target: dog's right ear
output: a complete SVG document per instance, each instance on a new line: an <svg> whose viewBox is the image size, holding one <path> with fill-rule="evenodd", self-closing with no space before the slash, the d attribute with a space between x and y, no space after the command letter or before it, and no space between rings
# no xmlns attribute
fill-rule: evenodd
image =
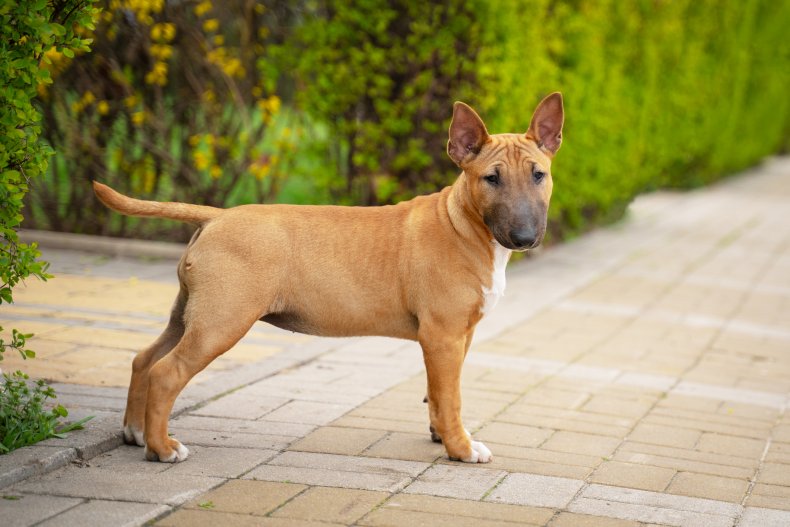
<svg viewBox="0 0 790 527"><path fill-rule="evenodd" d="M474 110L462 102L455 102L454 105L452 121L449 130L449 138L447 146L447 152L450 158L460 167L479 153L481 148L489 139L489 135L483 122Z"/></svg>

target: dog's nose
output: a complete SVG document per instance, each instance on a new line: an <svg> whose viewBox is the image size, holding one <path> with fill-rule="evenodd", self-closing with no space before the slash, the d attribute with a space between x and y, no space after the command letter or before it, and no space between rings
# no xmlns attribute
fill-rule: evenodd
<svg viewBox="0 0 790 527"><path fill-rule="evenodd" d="M510 232L510 239L517 248L530 248L534 246L537 240L537 234L535 230L530 228L525 228L521 229L515 229Z"/></svg>

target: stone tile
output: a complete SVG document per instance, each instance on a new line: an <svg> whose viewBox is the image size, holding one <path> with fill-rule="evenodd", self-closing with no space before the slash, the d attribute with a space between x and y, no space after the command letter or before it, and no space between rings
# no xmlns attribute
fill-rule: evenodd
<svg viewBox="0 0 790 527"><path fill-rule="evenodd" d="M381 508L388 508L406 510L418 512L423 511L429 511L436 514L451 515L495 521L523 523L543 525L551 518L554 512L552 509L525 506L455 499L425 495L400 493L394 496L385 503Z"/></svg>
<svg viewBox="0 0 790 527"><path fill-rule="evenodd" d="M10 489L4 489L0 498L0 512L3 524L7 527L26 527L37 523L83 503L83 499L70 498L55 496L41 496L33 494L26 494Z"/></svg>
<svg viewBox="0 0 790 527"><path fill-rule="evenodd" d="M400 432L416 434L426 433L428 425L428 421L427 417L420 422L414 421L406 421L391 419L373 418L346 415L332 422L333 426L338 426L381 430L395 432Z"/></svg>
<svg viewBox="0 0 790 527"><path fill-rule="evenodd" d="M0 488L2 488L35 475L64 466L77 458L76 450L72 448L59 446L43 446L39 444L21 448L0 456Z"/></svg>
<svg viewBox="0 0 790 527"><path fill-rule="evenodd" d="M765 463L758 475L758 481L762 483L778 485L790 486L790 465L777 463Z"/></svg>
<svg viewBox="0 0 790 527"><path fill-rule="evenodd" d="M762 454L765 447L766 440L730 436L713 433L704 433L701 437L696 447L698 450L723 454L735 455L741 457L749 457L759 459Z"/></svg>
<svg viewBox="0 0 790 527"><path fill-rule="evenodd" d="M315 425L266 421L251 421L247 420L197 416L191 414L183 415L172 421L172 425L179 428L225 432L240 432L264 435L277 435L292 438L303 437L315 429Z"/></svg>
<svg viewBox="0 0 790 527"><path fill-rule="evenodd" d="M590 479L591 482L645 490L660 491L664 490L676 474L675 470L658 467L612 461L606 461L597 468Z"/></svg>
<svg viewBox="0 0 790 527"><path fill-rule="evenodd" d="M358 525L374 527L428 526L435 527L500 527L519 524L497 520L458 516L452 513L440 514L427 511L414 511L383 507L375 510L358 522Z"/></svg>
<svg viewBox="0 0 790 527"><path fill-rule="evenodd" d="M611 455L620 443L619 439L614 438L582 433L562 431L558 431L547 440L540 448L548 450L582 454L602 457Z"/></svg>
<svg viewBox="0 0 790 527"><path fill-rule="evenodd" d="M352 524L369 512L390 495L385 492L379 492L338 488L313 487L295 498L276 511L272 516L289 518L301 520L331 522L346 524Z"/></svg>
<svg viewBox="0 0 790 527"><path fill-rule="evenodd" d="M169 475L186 475L209 476L225 478L235 478L261 464L277 455L279 451L273 450L249 448L211 447L199 447L191 446L188 462L178 463L168 470Z"/></svg>
<svg viewBox="0 0 790 527"><path fill-rule="evenodd" d="M314 485L394 492L403 488L415 477L427 468L428 464L407 461L296 452L285 452L266 465L260 466L244 476L245 479L254 479L270 481L289 481Z"/></svg>
<svg viewBox="0 0 790 527"><path fill-rule="evenodd" d="M639 527L645 525L640 522L614 518L610 518L565 512L560 512L548 525L548 527Z"/></svg>
<svg viewBox="0 0 790 527"><path fill-rule="evenodd" d="M217 512L212 510L194 509L181 509L161 520L155 525L165 527L215 527L219 526L240 527L322 527L338 526L342 524L319 522L307 522L303 520L295 520L287 518L271 518L226 512Z"/></svg>
<svg viewBox="0 0 790 527"><path fill-rule="evenodd" d="M319 425L324 425L329 423L353 409L355 406L303 401L293 401L266 415L264 421L275 421Z"/></svg>
<svg viewBox="0 0 790 527"><path fill-rule="evenodd" d="M499 454L499 447L491 444L487 444L495 454L493 460L485 466L488 468L503 470L510 472L521 472L540 475L583 480L593 471L592 467L569 465L560 463L539 461L534 459L522 458L512 458L503 456Z"/></svg>
<svg viewBox="0 0 790 527"><path fill-rule="evenodd" d="M624 450L619 450L612 459L618 461L673 469L680 471L692 472L732 478L741 478L746 479L751 477L754 473L754 469L723 465L680 458L675 456L666 456L628 451Z"/></svg>
<svg viewBox="0 0 790 527"><path fill-rule="evenodd" d="M747 507L739 524L739 527L785 527L790 524L790 511L784 511L751 507Z"/></svg>
<svg viewBox="0 0 790 527"><path fill-rule="evenodd" d="M359 455L374 457L396 459L431 463L440 458L446 457L445 449L441 444L432 442L427 431L422 434L411 434L395 432L388 433L385 437L364 451Z"/></svg>
<svg viewBox="0 0 790 527"><path fill-rule="evenodd" d="M226 418L244 419L251 420L257 419L265 415L289 402L290 399L274 397L245 395L235 392L211 402L192 412L193 415Z"/></svg>
<svg viewBox="0 0 790 527"><path fill-rule="evenodd" d="M655 401L654 397L642 397L634 399L628 399L621 397L617 397L606 395L594 395L590 400L586 402L582 408L583 411L619 416L626 416L638 418L646 414L650 409Z"/></svg>
<svg viewBox="0 0 790 527"><path fill-rule="evenodd" d="M642 443L631 441L626 441L619 447L615 457L628 455L634 453L650 454L667 457L729 467L735 467L752 469L757 467L760 460L756 458L752 459L739 457L734 455L719 454L689 449L679 448Z"/></svg>
<svg viewBox="0 0 790 527"><path fill-rule="evenodd" d="M175 424L169 429L170 433L188 447L195 445L207 447L247 448L260 449L281 450L288 447L294 438L284 436L249 433L234 431L219 431L184 428Z"/></svg>
<svg viewBox="0 0 790 527"><path fill-rule="evenodd" d="M147 503L164 503L170 505L178 505L224 481L219 478L188 475L170 475L166 470L152 478L150 474L133 472L119 473L114 471L90 467L78 468L65 467L48 474L28 480L14 487L14 491L96 499L131 501Z"/></svg>
<svg viewBox="0 0 790 527"><path fill-rule="evenodd" d="M481 499L486 492L497 484L506 474L505 472L472 466L452 465L434 465L423 473L410 485L404 491L405 493L422 494L454 498L476 500Z"/></svg>
<svg viewBox="0 0 790 527"><path fill-rule="evenodd" d="M99 520L105 525L124 526L142 525L169 511L170 507L163 505L117 501L92 500L64 512L38 525L45 527L81 527L94 524Z"/></svg>
<svg viewBox="0 0 790 527"><path fill-rule="evenodd" d="M748 480L742 480L704 474L697 474L689 472L679 472L667 489L668 493L694 497L705 498L736 503L740 503L745 494L749 484Z"/></svg>
<svg viewBox="0 0 790 527"><path fill-rule="evenodd" d="M553 431L540 428L494 421L488 424L474 434L476 440L488 441L510 445L537 447L552 435Z"/></svg>
<svg viewBox="0 0 790 527"><path fill-rule="evenodd" d="M205 509L199 505L211 503L211 511L229 512L262 516L271 512L308 488L304 485L290 483L244 480L231 480L226 483L196 498L185 505L184 509Z"/></svg>
<svg viewBox="0 0 790 527"><path fill-rule="evenodd" d="M639 423L629 435L627 440L681 448L694 448L703 433L699 431L647 423Z"/></svg>
<svg viewBox="0 0 790 527"><path fill-rule="evenodd" d="M576 494L584 485L584 481L553 477L528 474L514 473L509 475L484 499L486 501L524 505L538 507L561 508L566 507Z"/></svg>
<svg viewBox="0 0 790 527"><path fill-rule="evenodd" d="M680 512L687 512L733 518L740 512L740 505L713 500L687 497L661 493L594 484L592 484L584 489L579 498L594 500L600 500L614 504L627 504L672 510ZM643 519L642 521L658 522L654 519ZM608 515L614 517L620 516Z"/></svg>
<svg viewBox="0 0 790 527"><path fill-rule="evenodd" d="M386 432L379 430L372 430L326 426L318 429L289 447L290 450L335 454L352 455L358 454L385 436Z"/></svg>

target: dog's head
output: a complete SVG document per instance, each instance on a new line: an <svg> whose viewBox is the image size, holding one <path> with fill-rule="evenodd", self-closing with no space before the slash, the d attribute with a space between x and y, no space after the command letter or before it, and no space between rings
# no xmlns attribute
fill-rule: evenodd
<svg viewBox="0 0 790 527"><path fill-rule="evenodd" d="M447 149L449 157L464 171L469 197L496 241L508 249L523 251L538 246L545 235L548 208L552 190L551 161L561 144L564 115L561 93L555 92L543 99L534 112L529 128L525 134L503 134L489 135L483 122L473 109L461 102L455 102Z"/></svg>

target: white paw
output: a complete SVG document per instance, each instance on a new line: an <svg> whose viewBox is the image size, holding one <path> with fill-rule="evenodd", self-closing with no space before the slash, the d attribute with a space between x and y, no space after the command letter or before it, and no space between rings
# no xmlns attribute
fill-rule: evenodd
<svg viewBox="0 0 790 527"><path fill-rule="evenodd" d="M168 463L177 463L186 460L189 454L189 449L179 442L177 442L177 446L169 456L165 458L158 457L158 454L152 451L146 446L145 451L145 459L152 461L157 461Z"/></svg>
<svg viewBox="0 0 790 527"><path fill-rule="evenodd" d="M471 441L472 450L471 454L468 458L462 459L463 462L472 463L487 463L491 461L493 457L491 451L481 442L475 441Z"/></svg>
<svg viewBox="0 0 790 527"><path fill-rule="evenodd" d="M135 444L138 446L145 446L144 437L143 432L130 425L126 425L123 430L124 439L125 443L130 445Z"/></svg>

